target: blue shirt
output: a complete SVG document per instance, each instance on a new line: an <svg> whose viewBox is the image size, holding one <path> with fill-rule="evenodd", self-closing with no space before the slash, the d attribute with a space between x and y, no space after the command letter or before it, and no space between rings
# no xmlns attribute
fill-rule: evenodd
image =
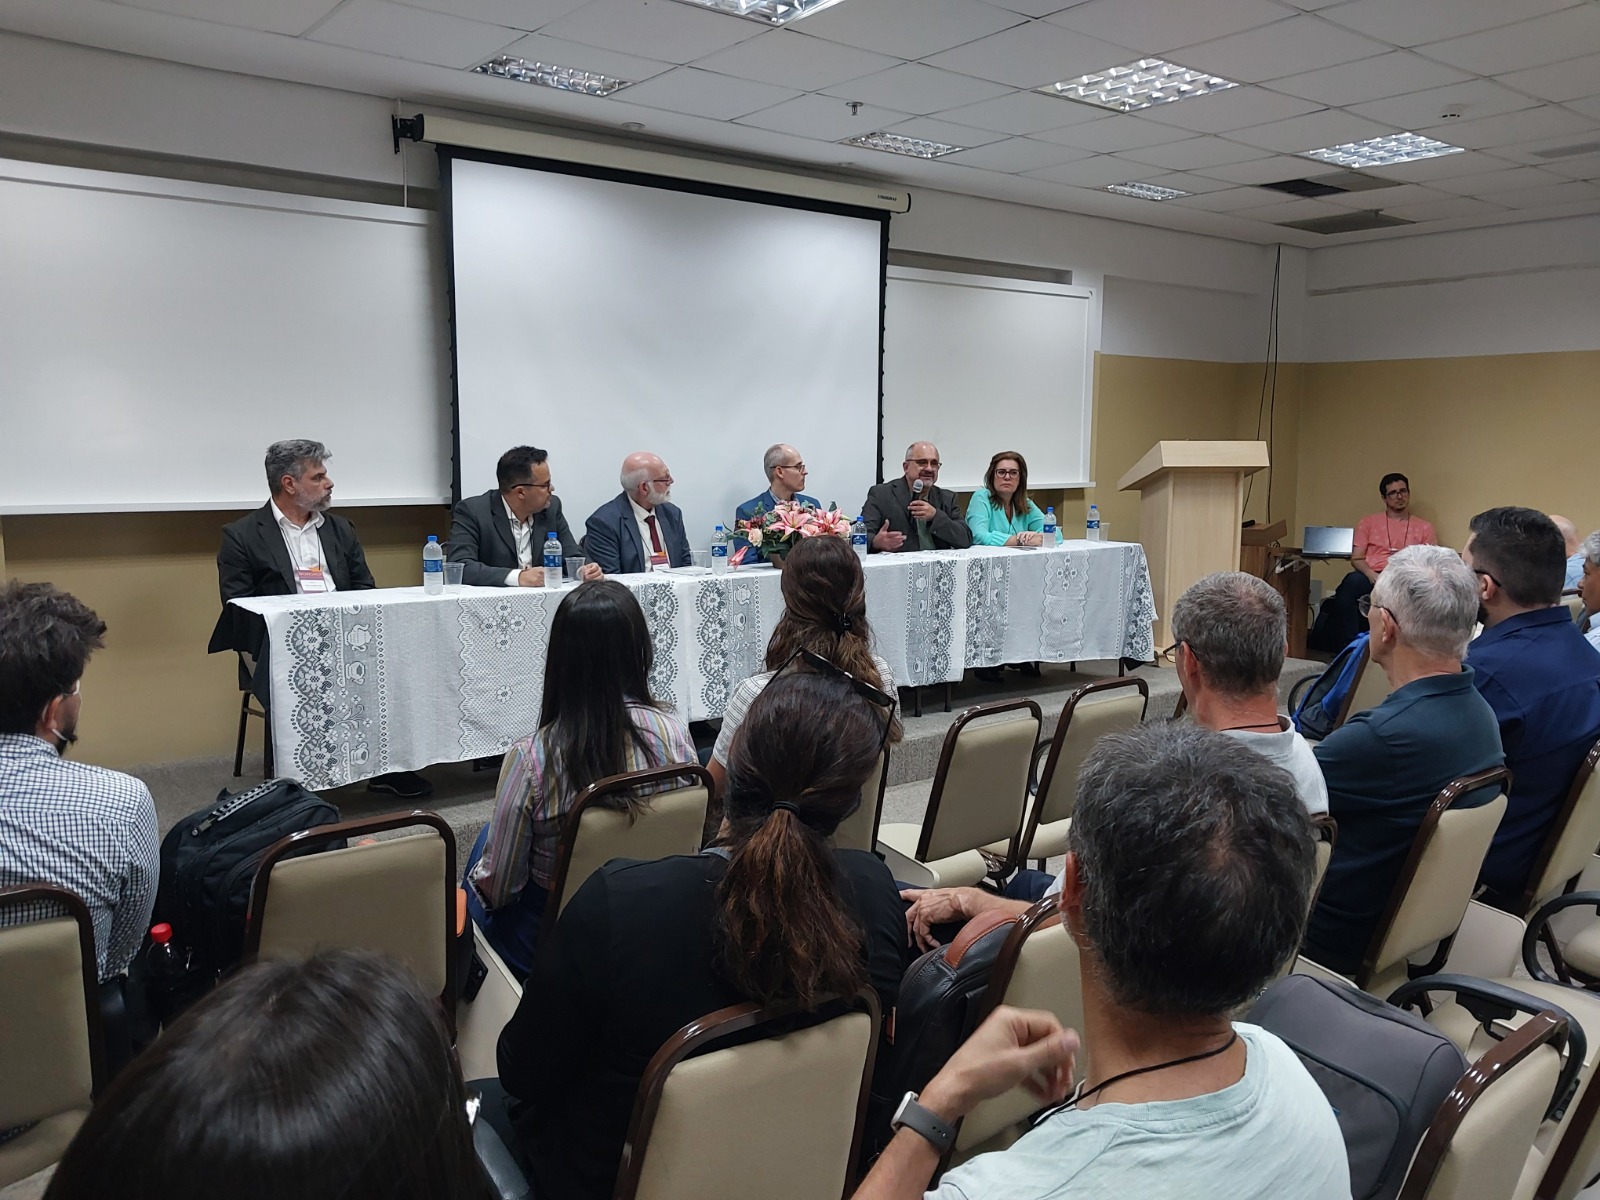
<svg viewBox="0 0 1600 1200"><path fill-rule="evenodd" d="M1479 877L1506 903L1518 899L1552 820L1563 803L1582 758L1600 735L1600 655L1578 630L1565 606L1557 606L1514 615L1488 628L1469 646L1466 662L1473 668L1475 685L1494 712L1513 781L1507 808Z"/></svg>
<svg viewBox="0 0 1600 1200"><path fill-rule="evenodd" d="M1567 559L1565 580L1563 590L1568 591L1575 590L1581 582L1585 557L1581 549Z"/></svg>
<svg viewBox="0 0 1600 1200"><path fill-rule="evenodd" d="M1026 508L1007 518L1003 505L993 501L987 489L979 488L971 497L966 514L966 522L973 535L973 545L1003 546L1015 534L1026 531L1042 531L1044 526L1043 515L1031 499L1027 501Z"/></svg>
<svg viewBox="0 0 1600 1200"><path fill-rule="evenodd" d="M764 513L771 513L780 502L769 489L740 505L736 509L735 522L746 520L753 518L757 507L761 507ZM747 539L738 536L730 528L729 555L748 545ZM791 499L795 502L819 508L823 506L815 499L802 493L798 493Z"/></svg>

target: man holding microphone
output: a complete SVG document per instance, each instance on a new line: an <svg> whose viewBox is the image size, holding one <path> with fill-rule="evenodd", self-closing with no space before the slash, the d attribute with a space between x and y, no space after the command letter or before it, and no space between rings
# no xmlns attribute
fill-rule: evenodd
<svg viewBox="0 0 1600 1200"><path fill-rule="evenodd" d="M941 464L937 447L928 442L916 442L907 449L903 467L903 476L871 487L862 508L863 519L873 534L869 549L874 552L895 552L939 549L968 548L971 544L971 534L955 494L935 486Z"/></svg>

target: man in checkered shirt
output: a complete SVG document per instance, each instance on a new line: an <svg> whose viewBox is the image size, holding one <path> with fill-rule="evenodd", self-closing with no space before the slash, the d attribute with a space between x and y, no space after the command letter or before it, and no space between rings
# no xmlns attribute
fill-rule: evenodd
<svg viewBox="0 0 1600 1200"><path fill-rule="evenodd" d="M142 781L125 774L63 758L75 738L81 703L79 683L91 652L103 646L104 623L82 602L47 583L12 583L0 590L0 887L43 882L72 891L84 901L93 918L99 979L103 984L127 973L149 924L158 878L159 838L152 796ZM0 921L14 921L29 914L14 906Z"/></svg>

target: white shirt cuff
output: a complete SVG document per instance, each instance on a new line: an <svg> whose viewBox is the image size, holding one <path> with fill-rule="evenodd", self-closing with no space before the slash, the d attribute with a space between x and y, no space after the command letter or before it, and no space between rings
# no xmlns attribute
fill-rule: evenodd
<svg viewBox="0 0 1600 1200"><path fill-rule="evenodd" d="M520 568L514 568L508 572L505 582L506 586L513 587L519 586Z"/></svg>

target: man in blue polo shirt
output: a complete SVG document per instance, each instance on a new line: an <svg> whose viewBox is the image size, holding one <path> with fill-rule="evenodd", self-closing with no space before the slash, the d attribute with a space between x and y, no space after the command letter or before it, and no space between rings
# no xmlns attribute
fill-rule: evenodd
<svg viewBox="0 0 1600 1200"><path fill-rule="evenodd" d="M738 506L735 516L735 522L754 518L758 508L765 514L770 514L779 503L790 501L821 508L818 501L802 492L807 476L807 470L801 455L792 445L779 443L769 447L763 457L763 467L769 484L765 491ZM745 538L734 536L734 531L730 529L730 554L748 545Z"/></svg>
<svg viewBox="0 0 1600 1200"><path fill-rule="evenodd" d="M1547 515L1528 508L1502 506L1474 516L1462 558L1478 577L1483 632L1470 648L1466 661L1474 673L1474 684L1495 712L1513 784L1507 808L1479 877L1489 890L1483 899L1509 909L1518 903L1542 843L1567 794L1581 760L1600 735L1600 654L1583 638L1560 600L1566 560L1563 536Z"/></svg>

